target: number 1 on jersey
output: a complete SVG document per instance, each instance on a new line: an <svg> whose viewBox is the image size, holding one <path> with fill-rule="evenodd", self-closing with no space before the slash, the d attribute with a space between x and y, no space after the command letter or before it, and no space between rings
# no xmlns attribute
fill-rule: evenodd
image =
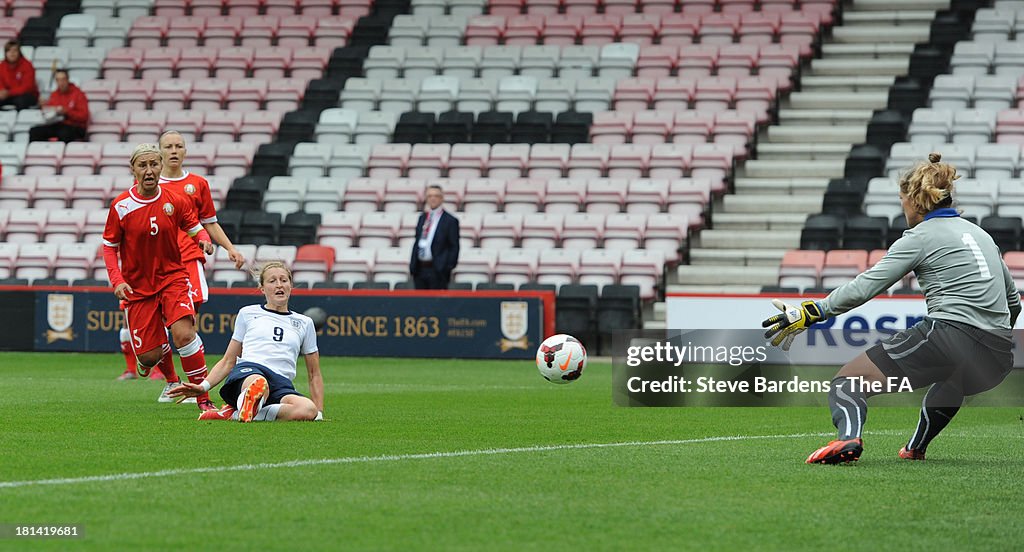
<svg viewBox="0 0 1024 552"><path fill-rule="evenodd" d="M992 276L987 263L981 250L978 244L972 235L968 233L964 233L962 236L962 241L971 251L979 267L979 273L982 278L987 280L992 278Z"/></svg>

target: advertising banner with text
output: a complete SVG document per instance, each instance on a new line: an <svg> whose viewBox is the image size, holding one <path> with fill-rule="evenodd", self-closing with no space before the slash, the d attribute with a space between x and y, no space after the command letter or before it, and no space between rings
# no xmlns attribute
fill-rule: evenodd
<svg viewBox="0 0 1024 552"><path fill-rule="evenodd" d="M353 291L325 294L295 293L290 302L290 308L298 313L315 306L327 312L326 324L317 334L321 354L328 356L373 356L532 359L536 348L553 325L553 295L549 292L357 292ZM110 291L58 291L36 291L34 347L38 351L75 351L102 352L119 350L118 333L123 323L123 315ZM261 303L263 296L236 290L233 295L217 289L200 309L197 328L209 353L218 354L225 349L231 336L236 314L242 306Z"/></svg>

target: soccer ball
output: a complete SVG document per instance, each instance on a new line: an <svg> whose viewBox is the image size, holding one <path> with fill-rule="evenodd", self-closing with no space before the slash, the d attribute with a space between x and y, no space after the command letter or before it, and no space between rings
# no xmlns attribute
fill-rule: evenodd
<svg viewBox="0 0 1024 552"><path fill-rule="evenodd" d="M556 334L545 339L539 347L536 356L537 367L542 376L550 382L558 384L565 384L577 380L582 374L587 364L587 354L585 348L579 340L572 336L564 334Z"/></svg>

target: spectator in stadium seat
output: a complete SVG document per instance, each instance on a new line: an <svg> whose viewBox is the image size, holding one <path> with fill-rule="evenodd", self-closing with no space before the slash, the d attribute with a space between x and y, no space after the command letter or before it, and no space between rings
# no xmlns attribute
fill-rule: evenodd
<svg viewBox="0 0 1024 552"><path fill-rule="evenodd" d="M29 131L30 141L47 141L55 138L64 142L83 140L86 136L90 116L87 99L82 90L70 82L68 72L63 69L57 69L54 74L56 88L51 94L44 107L44 112L50 107L54 116L60 118L57 121L33 127Z"/></svg>
<svg viewBox="0 0 1024 552"><path fill-rule="evenodd" d="M419 219L416 229L417 239L414 243L411 255L410 270L416 289L447 289L454 269L458 261L460 233L458 219L446 211L442 206L444 199L442 187L435 185L427 187L425 208Z"/></svg>
<svg viewBox="0 0 1024 552"><path fill-rule="evenodd" d="M38 105L39 96L34 67L31 62L22 55L20 44L17 40L10 40L5 45L4 61L0 65L0 106L13 106L17 111Z"/></svg>
<svg viewBox="0 0 1024 552"><path fill-rule="evenodd" d="M265 298L265 304L250 305L241 308L236 318L232 337L222 358L211 370L207 378L198 383L186 382L170 391L172 397L198 397L223 381L219 392L226 404L219 410L200 414L199 420L236 420L241 422L286 420L299 421L322 420L324 389L314 322L310 317L291 311L288 305L292 288L292 273L282 261L270 261L253 273ZM302 354L308 374L310 398L296 392L293 382L296 375L296 360Z"/></svg>

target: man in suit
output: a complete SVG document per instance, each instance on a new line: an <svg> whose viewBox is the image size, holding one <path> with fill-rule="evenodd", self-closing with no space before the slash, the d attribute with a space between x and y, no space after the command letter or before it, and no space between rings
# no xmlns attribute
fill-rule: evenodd
<svg viewBox="0 0 1024 552"><path fill-rule="evenodd" d="M424 211L420 216L416 229L417 239L413 247L410 264L410 272L413 277L416 289L447 289L453 271L457 263L459 252L459 220L443 209L443 191L440 186L432 185L426 189L426 201Z"/></svg>

